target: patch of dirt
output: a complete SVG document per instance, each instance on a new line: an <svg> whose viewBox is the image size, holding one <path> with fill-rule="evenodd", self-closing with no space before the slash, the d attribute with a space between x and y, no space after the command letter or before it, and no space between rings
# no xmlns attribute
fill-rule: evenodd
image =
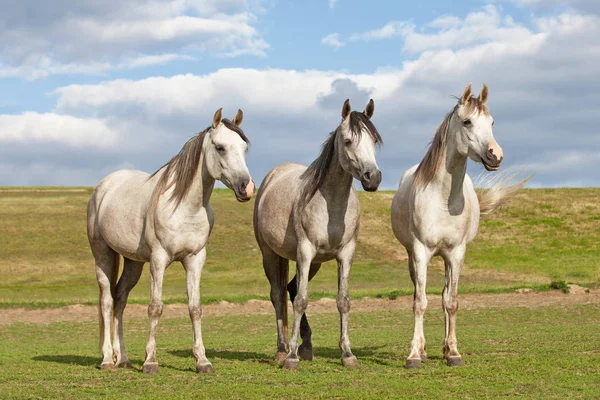
<svg viewBox="0 0 600 400"><path fill-rule="evenodd" d="M588 293L585 288L578 287L569 294L565 294L559 291L535 292L522 291L517 293L487 294L471 294L459 295L460 309L523 307L531 308L553 306L567 306L589 304L600 305L600 289L590 289ZM23 308L7 309L0 309L0 325L9 325L19 322L23 323L46 324L55 322L84 321L95 321L98 317L98 310L96 306L76 305L58 308L29 310ZM202 307L204 316L241 315L270 315L274 313L271 302L262 300L250 300L245 303L230 303L225 301L215 304L209 304ZM352 312L361 312L407 310L412 310L412 296L402 296L394 300L370 298L357 299L351 302ZM335 299L324 298L317 301L309 302L308 313L312 314L327 313L338 313ZM175 318L188 317L188 309L186 304L165 305L163 318ZM125 314L127 318L147 318L147 305L132 304L127 306ZM437 308L441 301L441 295L427 295L430 308ZM290 303L288 304L290 315L293 311Z"/></svg>

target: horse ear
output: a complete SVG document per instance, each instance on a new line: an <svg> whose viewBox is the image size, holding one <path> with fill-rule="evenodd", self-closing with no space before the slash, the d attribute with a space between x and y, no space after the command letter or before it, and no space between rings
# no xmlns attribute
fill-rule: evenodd
<svg viewBox="0 0 600 400"><path fill-rule="evenodd" d="M488 98L488 88L486 84L484 82L482 90L479 96L479 100L481 104L485 104Z"/></svg>
<svg viewBox="0 0 600 400"><path fill-rule="evenodd" d="M243 120L243 113L241 109L238 109L238 111L236 115L233 120L233 124L234 124L239 127L241 124Z"/></svg>
<svg viewBox="0 0 600 400"><path fill-rule="evenodd" d="M212 127L215 128L218 126L222 119L222 107L215 112L215 113L213 117Z"/></svg>
<svg viewBox="0 0 600 400"><path fill-rule="evenodd" d="M367 116L367 118L371 119L374 113L374 102L371 98L369 102L362 113L366 116Z"/></svg>
<svg viewBox="0 0 600 400"><path fill-rule="evenodd" d="M345 120L350 114L352 109L350 104L349 99L346 99L343 105L342 111L341 116L342 114L342 119Z"/></svg>
<svg viewBox="0 0 600 400"><path fill-rule="evenodd" d="M470 99L472 95L472 85L470 82L465 89L465 90L461 98L461 100L460 104L466 104Z"/></svg>

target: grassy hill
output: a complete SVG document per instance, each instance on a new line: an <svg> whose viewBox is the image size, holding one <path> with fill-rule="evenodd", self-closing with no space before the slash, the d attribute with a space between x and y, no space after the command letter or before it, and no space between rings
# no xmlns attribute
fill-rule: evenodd
<svg viewBox="0 0 600 400"><path fill-rule="evenodd" d="M600 189L525 189L510 204L496 213L483 219L475 242L469 246L459 292L479 292L506 291L522 287L547 287L551 280L564 280L582 285L599 286L600 280ZM0 306L47 306L77 303L96 303L98 294L92 257L86 238L86 207L92 188L0 188ZM268 284L262 269L260 252L253 237L252 224L253 202L239 204L229 190L216 190L212 199L216 222L208 247L208 257L202 280L202 302L222 300L241 301L251 298L268 298ZM389 210L393 192L361 193L361 230L351 278L350 292L353 297L382 296L413 293L407 269L406 253L393 236L389 221ZM311 298L335 296L337 289L337 266L328 262L308 287ZM177 262L167 270L164 287L165 302L185 302L185 275L182 267ZM443 262L436 258L429 268L428 292L441 293L443 282ZM133 291L129 301L146 303L149 296L147 267L138 285Z"/></svg>

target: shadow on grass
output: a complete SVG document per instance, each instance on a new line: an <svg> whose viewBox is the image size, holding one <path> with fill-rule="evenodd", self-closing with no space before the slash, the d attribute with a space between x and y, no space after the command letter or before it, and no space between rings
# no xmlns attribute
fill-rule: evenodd
<svg viewBox="0 0 600 400"><path fill-rule="evenodd" d="M38 361L77 365L84 366L98 366L101 361L101 357L94 357L75 355L42 355L38 356L32 357L32 360Z"/></svg>
<svg viewBox="0 0 600 400"><path fill-rule="evenodd" d="M264 353L259 353L247 351L219 350L212 350L206 349L206 355L209 360L215 358L243 361L269 361L272 357ZM191 358L193 357L191 349L186 349L184 350L177 350L169 351L169 353L175 356L185 358Z"/></svg>
<svg viewBox="0 0 600 400"><path fill-rule="evenodd" d="M206 350L206 355L209 360L215 358L242 361L248 361L271 362L275 354L275 347L272 354L259 353L248 351L222 350ZM336 347L316 347L313 349L315 357L329 359L341 359L341 350ZM386 346L380 346L354 348L353 351L354 355L359 358L373 356L377 351L379 349ZM185 358L192 358L192 352L189 348L184 350L177 350L169 351L169 353L175 356ZM377 356L381 356L380 352Z"/></svg>

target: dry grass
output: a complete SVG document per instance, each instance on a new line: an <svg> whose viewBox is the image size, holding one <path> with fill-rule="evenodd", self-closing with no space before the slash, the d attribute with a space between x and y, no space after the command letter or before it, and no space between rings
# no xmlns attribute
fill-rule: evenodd
<svg viewBox="0 0 600 400"><path fill-rule="evenodd" d="M600 280L600 189L525 189L505 207L482 219L478 238L469 248L461 284L461 292L505 291L515 287L545 285L556 278L585 286L597 285ZM0 191L0 302L6 305L36 302L48 304L96 303L97 293L93 263L86 236L86 204L92 189L35 188L31 189L8 188ZM268 299L268 284L262 269L260 254L252 232L252 215L253 203L239 204L229 190L216 190L213 196L216 224L209 243L208 258L202 281L203 301L226 299L232 301L253 298ZM407 271L406 252L393 236L388 218L393 192L361 193L361 231L352 273L351 292L352 296L374 296L394 292L409 294L412 286ZM328 262L309 286L313 297L333 296L337 289L336 266ZM184 272L178 265L172 265L167 272L165 282L165 299L174 302L185 300ZM440 293L443 283L443 264L438 258L430 264L428 284L431 292ZM147 302L148 277L146 272L132 294L132 301Z"/></svg>

